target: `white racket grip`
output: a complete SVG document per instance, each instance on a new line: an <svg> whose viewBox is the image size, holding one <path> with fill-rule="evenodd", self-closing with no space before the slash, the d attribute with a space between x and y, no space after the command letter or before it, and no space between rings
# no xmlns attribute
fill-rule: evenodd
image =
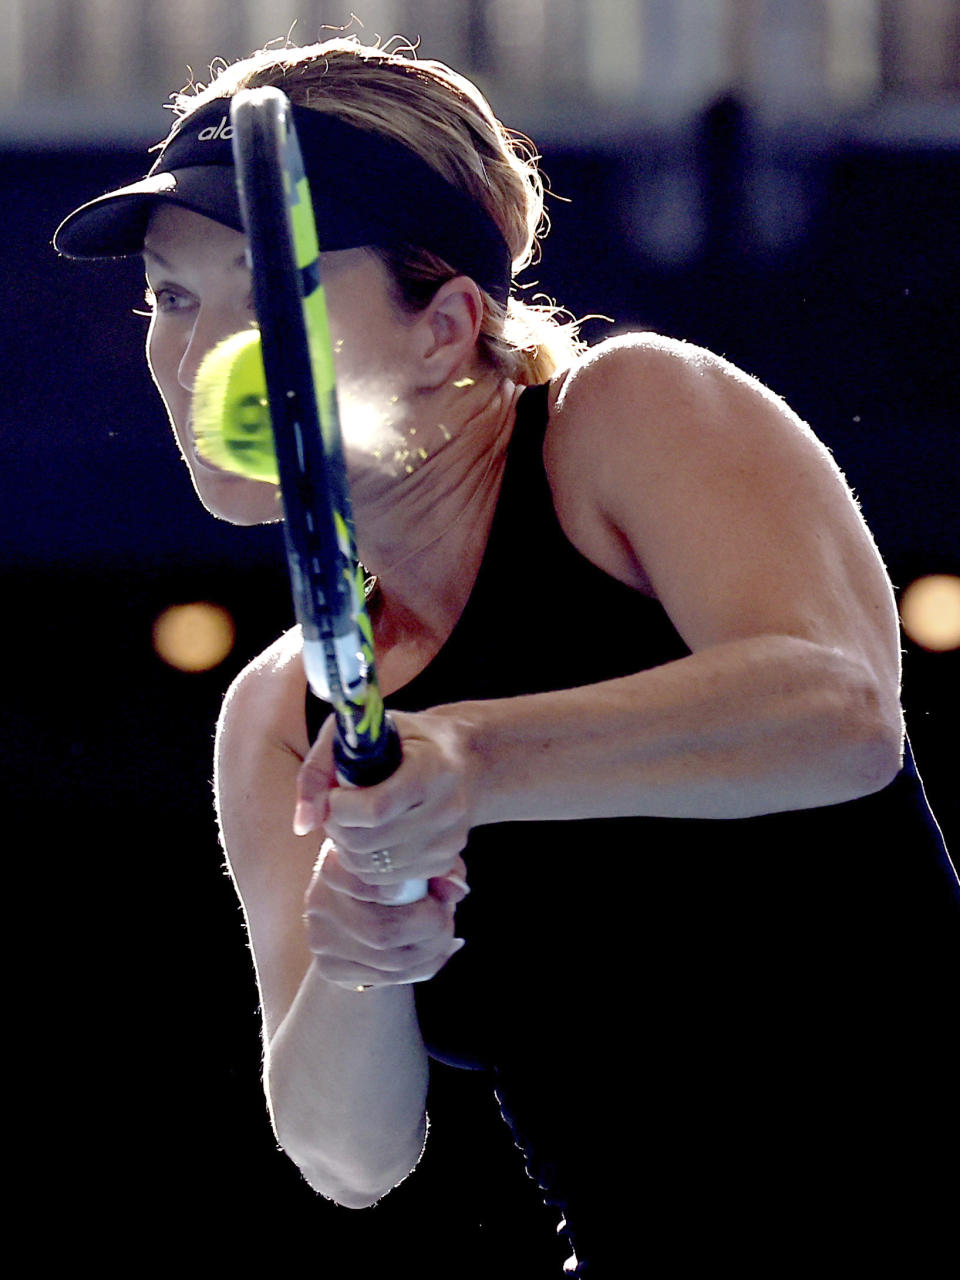
<svg viewBox="0 0 960 1280"><path fill-rule="evenodd" d="M398 884L380 887L381 900L384 905L408 905L421 900L427 896L428 888L428 881L421 879L408 879ZM338 784L344 787L354 786L338 772L337 774Z"/></svg>
<svg viewBox="0 0 960 1280"><path fill-rule="evenodd" d="M380 890L381 895L388 895L381 898L385 905L407 905L421 900L427 896L428 888L428 881L420 879L409 879L397 885L391 886L383 886Z"/></svg>

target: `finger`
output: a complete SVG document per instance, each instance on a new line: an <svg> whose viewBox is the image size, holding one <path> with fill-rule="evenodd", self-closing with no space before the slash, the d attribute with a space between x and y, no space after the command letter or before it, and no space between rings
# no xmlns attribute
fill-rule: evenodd
<svg viewBox="0 0 960 1280"><path fill-rule="evenodd" d="M368 884L344 869L332 841L327 840L322 847L304 901L305 914L330 905L327 896L331 891L340 899L347 898L364 907L377 906L389 910L388 920L391 925L402 926L413 912L429 899L439 907L441 913L432 917L439 928L452 921L456 907L470 892L466 879L466 867L459 857L444 874L430 878L427 896L413 903L397 904L393 886Z"/></svg>
<svg viewBox="0 0 960 1280"><path fill-rule="evenodd" d="M306 835L322 826L328 813L330 790L336 786L336 772L333 753L335 725L333 715L327 718L298 772L293 828L296 835Z"/></svg>
<svg viewBox="0 0 960 1280"><path fill-rule="evenodd" d="M416 916L399 923L393 918L384 918L378 913L388 913L390 908L349 903L336 913L320 909L309 911L304 918L308 948L316 954L336 955L388 971L405 970L416 957L423 956L433 957L446 949L453 935L452 917L445 915L440 904L434 903L435 917Z"/></svg>
<svg viewBox="0 0 960 1280"><path fill-rule="evenodd" d="M334 839L339 849L349 856L367 858L385 849L389 850L395 861L398 854L407 847L435 851L441 848L449 850L454 857L464 848L469 834L469 827L465 812L457 805L438 800L407 811L398 818L375 827L343 825L333 814L328 815L325 825L325 832Z"/></svg>
<svg viewBox="0 0 960 1280"><path fill-rule="evenodd" d="M452 934L454 913L452 908L437 899L428 897L406 905L363 902L352 898L341 898L332 912L328 905L307 909L308 929L312 920L319 920L321 928L332 917L337 930L373 951L385 953L395 949L429 943Z"/></svg>
<svg viewBox="0 0 960 1280"><path fill-rule="evenodd" d="M409 880L428 880L449 875L464 842L460 840L437 836L429 844L378 851L372 854L355 854L341 850L339 854L343 868L352 875L370 887L390 888L395 891ZM379 901L387 901L383 896Z"/></svg>
<svg viewBox="0 0 960 1280"><path fill-rule="evenodd" d="M341 899L332 911L330 897L325 904L311 909L305 915L307 945L327 975L340 965L359 966L390 980L414 981L414 975L435 971L459 946L453 947L453 914L438 902L431 902L427 910L388 908Z"/></svg>
<svg viewBox="0 0 960 1280"><path fill-rule="evenodd" d="M339 851L332 840L327 839L322 846L305 899L308 908L321 899L326 889L361 902L387 904L394 901L389 885L377 882L375 876L369 883L351 872L345 865Z"/></svg>
<svg viewBox="0 0 960 1280"><path fill-rule="evenodd" d="M423 981L433 976L463 944L453 937L455 907L467 891L463 859L456 859L450 875L432 880L430 896L406 907L384 906L369 898L378 891L359 882L341 867L336 847L328 839L321 850L306 898L305 921L308 945L323 978L348 989Z"/></svg>
<svg viewBox="0 0 960 1280"><path fill-rule="evenodd" d="M390 777L374 785L362 788L341 787L329 796L328 819L345 829L382 828L424 803L425 794L422 780L412 761L405 759Z"/></svg>
<svg viewBox="0 0 960 1280"><path fill-rule="evenodd" d="M430 878L429 889L430 894L446 905L456 907L471 891L467 879L467 870L463 859L458 857L452 870L443 876Z"/></svg>
<svg viewBox="0 0 960 1280"><path fill-rule="evenodd" d="M404 959L404 963L393 969L384 969L381 957L373 956L368 964L360 957L314 954L314 963L322 977L327 981L350 990L358 990L410 984L430 980L463 947L463 939L449 939L445 947L434 954L408 954Z"/></svg>

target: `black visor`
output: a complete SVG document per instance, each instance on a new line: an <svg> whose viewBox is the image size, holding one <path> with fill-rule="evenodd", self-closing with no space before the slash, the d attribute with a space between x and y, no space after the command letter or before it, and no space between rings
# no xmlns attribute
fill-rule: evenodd
<svg viewBox="0 0 960 1280"><path fill-rule="evenodd" d="M292 113L313 199L321 250L329 251L371 245L398 250L414 247L429 251L478 284L502 304L507 300L511 275L510 253L498 227L484 209L402 143L348 123L333 114L293 105ZM59 225L53 241L58 252L74 258L121 257L141 252L150 212L161 202L176 204L242 231L243 225L234 175L228 98L216 99L185 118L167 142L145 179L108 193L78 208Z"/></svg>

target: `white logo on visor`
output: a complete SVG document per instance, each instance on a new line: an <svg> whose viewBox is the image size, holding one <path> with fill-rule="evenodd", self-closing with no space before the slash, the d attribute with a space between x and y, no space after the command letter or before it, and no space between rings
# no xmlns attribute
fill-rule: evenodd
<svg viewBox="0 0 960 1280"><path fill-rule="evenodd" d="M230 140L233 135L233 128L228 122L228 116L223 116L217 127L209 126L200 131L197 137L197 141L210 141L218 139Z"/></svg>

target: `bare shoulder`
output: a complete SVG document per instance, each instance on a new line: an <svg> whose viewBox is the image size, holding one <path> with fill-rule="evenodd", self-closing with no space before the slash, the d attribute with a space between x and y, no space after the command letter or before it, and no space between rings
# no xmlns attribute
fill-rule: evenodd
<svg viewBox="0 0 960 1280"><path fill-rule="evenodd" d="M697 345L646 331L610 339L589 350L557 381L548 436L559 445L585 448L584 440L599 434L614 443L624 435L634 443L645 440L655 448L660 432L681 437L691 431L735 431L757 420L775 421L812 439L812 433L778 396L758 380L719 355Z"/></svg>
<svg viewBox="0 0 960 1280"><path fill-rule="evenodd" d="M799 636L859 655L895 689L899 671L895 610L889 580L855 500L828 449L782 399L755 378L702 348L647 333L601 345L570 370L558 390L543 454L558 516L570 541L608 573L657 597L691 650L763 633Z"/></svg>
<svg viewBox="0 0 960 1280"><path fill-rule="evenodd" d="M300 628L294 627L280 637L247 666L235 679L225 695L218 728L221 743L233 750L255 737L273 739L277 746L284 746L302 760L308 749L304 712L306 685L301 656Z"/></svg>
<svg viewBox="0 0 960 1280"><path fill-rule="evenodd" d="M724 486L724 475L736 471L741 485L748 473L759 487L803 464L838 478L827 450L785 402L756 379L707 349L650 332L614 338L590 350L555 383L543 457L559 520L567 536L582 553L607 572L649 594L657 594L644 546L647 526L660 526L679 501L700 502L706 487Z"/></svg>

